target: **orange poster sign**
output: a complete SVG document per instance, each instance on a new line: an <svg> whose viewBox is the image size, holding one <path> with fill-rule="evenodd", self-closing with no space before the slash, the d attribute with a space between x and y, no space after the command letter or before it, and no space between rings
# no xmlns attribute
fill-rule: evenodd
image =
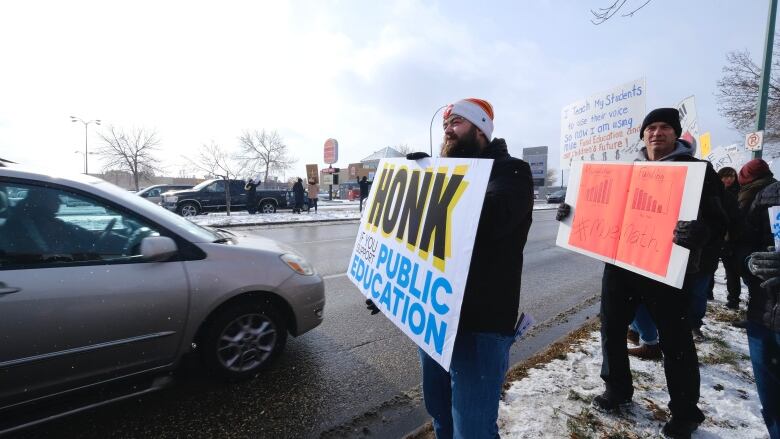
<svg viewBox="0 0 780 439"><path fill-rule="evenodd" d="M632 173L631 184L628 190L628 201L623 219L622 234L616 258L621 261L662 276L666 275L672 248L673 231L678 220L687 172L687 167L635 166Z"/></svg>
<svg viewBox="0 0 780 439"><path fill-rule="evenodd" d="M696 218L706 166L704 162L673 163L665 162L636 162L632 163L604 162L583 162L573 165L566 201L573 209L572 215L561 223L557 240L558 245L627 269L679 288L682 284L689 254L688 250L672 243L673 231L678 220L691 220Z"/></svg>
<svg viewBox="0 0 780 439"><path fill-rule="evenodd" d="M620 238L624 207L626 203L626 189L630 184L633 165L629 163L625 164L607 164L585 163L583 169L578 191L580 195L576 201L569 244L598 254L611 259L615 258Z"/></svg>

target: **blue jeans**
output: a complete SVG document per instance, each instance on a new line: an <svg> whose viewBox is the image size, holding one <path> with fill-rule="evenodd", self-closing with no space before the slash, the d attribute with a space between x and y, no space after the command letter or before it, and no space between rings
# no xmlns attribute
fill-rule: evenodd
<svg viewBox="0 0 780 439"><path fill-rule="evenodd" d="M441 366L421 349L419 350L422 370L422 383L425 406L432 419L437 439L460 439L499 438L497 423L499 401L508 365L509 350L515 337L493 333L461 332L457 334L449 372L445 371Z"/></svg>
<svg viewBox="0 0 780 439"><path fill-rule="evenodd" d="M700 328L703 324L703 318L706 312L707 300L707 296L710 278L711 273L697 273L691 275L689 287L690 294L689 297L688 314L692 328ZM636 315L630 326L634 331L638 332L643 343L651 345L658 343L658 335L657 328L645 306L641 303L637 308Z"/></svg>
<svg viewBox="0 0 780 439"><path fill-rule="evenodd" d="M750 355L755 378L758 395L762 405L762 413L771 439L780 439L780 332L775 332L749 320L747 328L747 332Z"/></svg>
<svg viewBox="0 0 780 439"><path fill-rule="evenodd" d="M640 303L638 307L633 321L630 326L635 332L639 333L640 339L643 344L650 345L654 345L658 344L658 332L650 314L645 305Z"/></svg>

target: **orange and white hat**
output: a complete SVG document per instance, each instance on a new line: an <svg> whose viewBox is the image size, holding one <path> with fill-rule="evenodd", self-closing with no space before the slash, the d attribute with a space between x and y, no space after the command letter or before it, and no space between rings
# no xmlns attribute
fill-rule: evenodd
<svg viewBox="0 0 780 439"><path fill-rule="evenodd" d="M458 115L464 118L473 124L483 132L489 141L492 139L494 113L492 105L488 102L484 100L476 98L466 98L458 101L447 106L443 114L444 120L448 119L452 115Z"/></svg>

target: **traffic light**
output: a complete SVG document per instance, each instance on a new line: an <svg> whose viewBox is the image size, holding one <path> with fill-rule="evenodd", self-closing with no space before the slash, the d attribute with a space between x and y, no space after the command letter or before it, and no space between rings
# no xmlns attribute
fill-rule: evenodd
<svg viewBox="0 0 780 439"><path fill-rule="evenodd" d="M339 183L339 177L338 170L336 167L336 171L333 175L332 173L333 179L333 183L334 185L338 185Z"/></svg>

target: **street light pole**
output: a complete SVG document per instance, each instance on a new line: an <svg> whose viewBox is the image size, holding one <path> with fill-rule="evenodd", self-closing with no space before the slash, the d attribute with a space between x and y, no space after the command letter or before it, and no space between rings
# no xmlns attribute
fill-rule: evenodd
<svg viewBox="0 0 780 439"><path fill-rule="evenodd" d="M89 156L88 147L88 126L90 123L94 123L98 125L102 124L100 119L85 121L82 119L74 116L70 116L72 122L80 122L84 124L85 130L85 140L84 163L84 174L88 174L88 154Z"/></svg>
<svg viewBox="0 0 780 439"><path fill-rule="evenodd" d="M434 113L431 120L429 130L429 141L430 153L431 157L433 157L432 146L432 125L437 113L441 110L447 107L447 105L442 105L444 106L439 107Z"/></svg>

